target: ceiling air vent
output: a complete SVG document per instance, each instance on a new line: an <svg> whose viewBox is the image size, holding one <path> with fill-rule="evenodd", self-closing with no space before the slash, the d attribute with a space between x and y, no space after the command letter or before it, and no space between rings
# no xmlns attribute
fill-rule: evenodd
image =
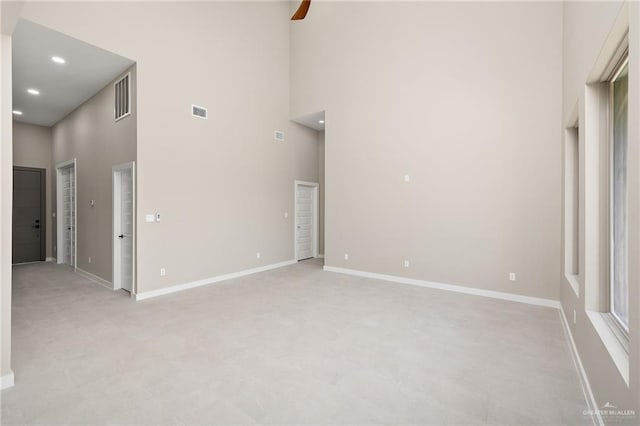
<svg viewBox="0 0 640 426"><path fill-rule="evenodd" d="M284 141L285 139L285 135L283 131L274 131L274 140L279 141Z"/></svg>
<svg viewBox="0 0 640 426"><path fill-rule="evenodd" d="M117 121L129 115L130 115L130 73L127 73L126 75L116 82L114 84L115 92L115 96L114 113L115 121Z"/></svg>
<svg viewBox="0 0 640 426"><path fill-rule="evenodd" d="M195 117L203 119L207 119L208 115L207 108L201 107L196 105L192 105L192 116Z"/></svg>

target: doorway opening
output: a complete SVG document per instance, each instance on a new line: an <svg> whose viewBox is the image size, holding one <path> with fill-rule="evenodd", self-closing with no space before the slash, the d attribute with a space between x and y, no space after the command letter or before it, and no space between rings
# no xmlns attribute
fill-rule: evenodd
<svg viewBox="0 0 640 426"><path fill-rule="evenodd" d="M113 285L114 290L121 289L135 295L135 276L134 272L135 238L135 161L112 167L113 185Z"/></svg>
<svg viewBox="0 0 640 426"><path fill-rule="evenodd" d="M294 236L295 258L298 261L318 257L319 247L319 184L314 182L295 181L295 205Z"/></svg>
<svg viewBox="0 0 640 426"><path fill-rule="evenodd" d="M325 258L326 249L325 244L325 146L326 112L324 109L293 118L292 121L315 131L317 145L316 149L317 159L317 176L309 175L305 177L308 179L317 180L318 183L312 182L308 182L296 181L296 187L294 201L296 208L298 202L297 198L298 184L315 186L313 213L314 227L308 230L301 228L303 232L298 233L298 223L293 224L295 228L294 245L294 258L297 260L313 257ZM310 240L306 240L306 237L302 234L307 234L306 230L311 233ZM300 239L300 251L298 245L298 239ZM298 221L297 214L294 222ZM311 250L307 245L311 244Z"/></svg>
<svg viewBox="0 0 640 426"><path fill-rule="evenodd" d="M76 158L56 165L56 170L57 228L57 264L66 264L76 269L77 265L77 201Z"/></svg>
<svg viewBox="0 0 640 426"><path fill-rule="evenodd" d="M14 166L13 171L13 210L12 233L12 263L15 264L45 261L46 257L46 247L45 243L46 237L46 169Z"/></svg>

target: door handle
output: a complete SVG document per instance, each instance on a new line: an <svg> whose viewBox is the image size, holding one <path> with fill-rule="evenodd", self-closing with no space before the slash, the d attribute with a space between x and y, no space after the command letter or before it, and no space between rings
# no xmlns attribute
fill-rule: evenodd
<svg viewBox="0 0 640 426"><path fill-rule="evenodd" d="M37 224L32 228L37 229L41 228L40 227L40 226L41 225Z"/></svg>
<svg viewBox="0 0 640 426"><path fill-rule="evenodd" d="M117 236L119 237L118 238L122 239L125 237L123 236L125 235L121 234Z"/></svg>

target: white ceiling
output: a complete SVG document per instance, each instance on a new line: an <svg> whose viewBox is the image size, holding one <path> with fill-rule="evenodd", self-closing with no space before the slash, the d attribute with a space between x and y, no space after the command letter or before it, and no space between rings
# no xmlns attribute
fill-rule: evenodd
<svg viewBox="0 0 640 426"><path fill-rule="evenodd" d="M13 109L23 111L23 116L13 116L14 120L45 126L52 126L94 95L124 71L133 65L133 61L73 38L25 20L20 20L13 35L12 41L13 91ZM66 64L56 64L51 60L51 56L59 56L66 60ZM28 87L40 90L40 95L36 96L27 93Z"/></svg>
<svg viewBox="0 0 640 426"><path fill-rule="evenodd" d="M303 116L299 117L292 120L293 121L316 130L325 130L325 112L323 111L313 113ZM320 121L324 121L321 124Z"/></svg>

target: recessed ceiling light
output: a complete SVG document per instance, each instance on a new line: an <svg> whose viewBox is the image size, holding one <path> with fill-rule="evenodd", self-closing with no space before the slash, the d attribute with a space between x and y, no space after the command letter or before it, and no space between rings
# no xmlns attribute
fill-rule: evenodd
<svg viewBox="0 0 640 426"><path fill-rule="evenodd" d="M320 124L324 124L325 122L325 120L319 120L318 123Z"/></svg>
<svg viewBox="0 0 640 426"><path fill-rule="evenodd" d="M66 61L66 60L58 56L54 56L50 58L52 59L51 60L56 63L60 64L64 64Z"/></svg>
<svg viewBox="0 0 640 426"><path fill-rule="evenodd" d="M41 93L38 90L30 88L30 89L27 90L28 93L34 95L38 95Z"/></svg>
<svg viewBox="0 0 640 426"><path fill-rule="evenodd" d="M23 115L23 112L18 110L14 110L11 112L15 115L16 115L20 116Z"/></svg>

